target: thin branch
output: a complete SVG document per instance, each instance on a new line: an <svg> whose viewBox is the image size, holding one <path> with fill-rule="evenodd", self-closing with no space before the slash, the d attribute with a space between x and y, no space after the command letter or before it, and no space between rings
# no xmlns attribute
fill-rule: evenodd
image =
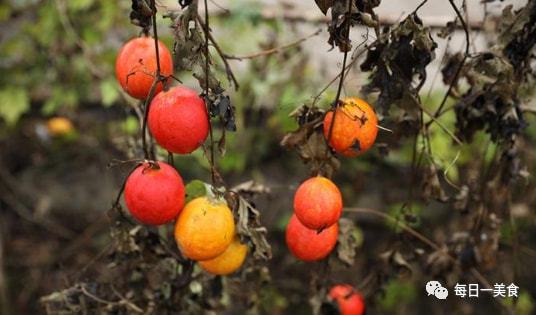
<svg viewBox="0 0 536 315"><path fill-rule="evenodd" d="M326 141L326 149L328 154L331 147L330 144L337 114L340 101L339 99L341 94L344 81L345 77L347 58L349 50L347 48L344 52L341 73L340 71L339 78L340 78L336 95L331 107L333 111L332 119L329 128L328 135ZM350 42L350 21L346 19L345 39ZM347 19L350 16L352 8L352 1L348 0ZM324 159L320 168L321 170L328 159Z"/></svg>
<svg viewBox="0 0 536 315"><path fill-rule="evenodd" d="M277 47L258 52L240 56L224 54L227 59L236 60L253 59L258 57L265 56L281 52L281 51L289 49L298 46L302 43L315 36L316 36L322 32L322 29L318 29L318 30L311 34L305 37L299 39L290 43Z"/></svg>
<svg viewBox="0 0 536 315"><path fill-rule="evenodd" d="M389 215L377 210L368 208L344 208L343 210L347 212L355 213L359 213L370 214L391 222L395 224L402 229L406 233L410 234L423 243L427 245L434 250L438 251L442 248L431 240L422 234L410 227ZM473 267L469 269L471 273L475 278L478 281L486 288L491 288L490 281L485 278L476 268ZM503 301L499 300L497 302L510 314L512 314L512 310ZM447 251L446 255L454 264L458 265L461 263Z"/></svg>
<svg viewBox="0 0 536 315"><path fill-rule="evenodd" d="M211 36L210 28L209 23L209 13L208 4L207 0L204 0L205 14L205 23L202 28L205 34L205 43L204 47L205 63L205 91L206 105L207 113L210 113L209 105L208 101L209 97L209 84L210 64L209 43ZM215 146L213 134L213 129L212 124L209 117L209 128L210 150L210 159L209 159L211 175L211 180L213 187L216 183L215 156ZM198 19L200 17L197 15ZM226 63L226 60L223 61ZM215 42L215 40L212 41Z"/></svg>
<svg viewBox="0 0 536 315"><path fill-rule="evenodd" d="M426 244L430 247L435 250L440 250L440 247L432 241L420 233L396 219L391 216L380 211L374 209L364 208L344 208L344 211L356 213L364 213L371 214L375 216L380 217L395 224L403 230L409 234L420 240L422 243Z"/></svg>
<svg viewBox="0 0 536 315"><path fill-rule="evenodd" d="M447 91L440 105L432 117L437 118L439 113L441 112L447 100L450 95L453 88L456 84L465 62L469 55L470 44L470 40L468 27L461 13L455 4L453 0L449 0L449 2L456 13L463 27L465 34L465 42L466 40L465 50L463 58L458 67L454 76L451 81ZM431 123L432 122L427 122L427 128Z"/></svg>
<svg viewBox="0 0 536 315"><path fill-rule="evenodd" d="M375 46L380 41L376 40L370 45L365 47L367 49L364 49L354 56L353 55L352 59L346 67L346 71L345 75L347 75L353 65L358 61L361 56L371 48ZM317 102L321 95L335 82L340 78L342 72L340 72L323 88L320 91L313 99L312 105L314 106ZM368 38L364 38L366 39L358 45L355 50L356 50L366 43L368 40Z"/></svg>
<svg viewBox="0 0 536 315"><path fill-rule="evenodd" d="M9 296L8 291L7 278L5 277L4 266L4 261L5 255L4 248L4 244L2 236L4 232L1 228L0 230L0 310L4 314L10 314L10 301L8 297Z"/></svg>
<svg viewBox="0 0 536 315"><path fill-rule="evenodd" d="M120 299L119 303L124 304L130 308L134 311L138 313L147 313L138 306L129 300L116 289L114 285L111 285L111 288L115 295L120 298Z"/></svg>
<svg viewBox="0 0 536 315"><path fill-rule="evenodd" d="M197 13L196 18L197 22L200 24L203 31L205 35L210 41L220 57L225 66L226 74L229 80L233 83L235 87L235 91L239 89L239 85L238 81L235 76L225 54L215 39L212 35L210 31L206 31L209 29L208 28L204 23L199 15Z"/></svg>

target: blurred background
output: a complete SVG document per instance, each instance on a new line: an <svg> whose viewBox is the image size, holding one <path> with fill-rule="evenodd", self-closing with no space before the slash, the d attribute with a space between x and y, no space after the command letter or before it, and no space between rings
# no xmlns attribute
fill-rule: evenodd
<svg viewBox="0 0 536 315"><path fill-rule="evenodd" d="M81 282L114 281L100 276L114 258L109 256L111 220L106 216L129 168L119 162L139 157L139 114L136 101L123 94L114 76L115 54L124 42L140 33L129 21L131 1L79 0L7 0L0 3L0 225L0 314L45 314L43 298ZM311 278L323 272L323 264L304 264L291 257L284 244L284 229L292 211L292 196L298 184L309 176L309 166L302 163L297 154L279 145L285 134L299 127L289 113L313 100L340 71L342 54L327 43L326 19L313 1L241 0L210 0L211 28L223 51L238 57L307 39L277 53L250 59L229 60L240 84L239 90L227 88L236 109L237 132L227 134L226 153L216 161L219 169L229 187L251 180L263 187L265 193L252 197L266 226L275 258L264 263L272 276L259 292L254 314L310 314ZM355 237L359 244L355 264L351 267L339 264L321 279L328 284L343 282L364 289L370 314L502 314L506 308L522 315L536 314L536 186L532 175L536 167L534 115L528 114L520 142L519 153L527 178L511 184L510 215L500 224L500 245L495 262L480 271L492 283L514 283L520 287L519 299L496 299L486 294L478 299L451 298L441 303L427 296L423 287L428 280L441 280L451 288L458 282L478 283L468 271L462 271L432 279L434 263L419 256L427 247L408 238L407 233L377 217L348 212L344 215L356 223ZM464 214L452 207L460 191L440 180L449 201L443 202L418 197L407 207L410 190L424 191L419 181L413 181L411 166L415 139L400 132L381 131L375 148L359 158L343 159L334 179L341 189L346 207L372 208L405 221L408 212L414 218L405 222L438 244L445 244L464 219ZM497 159L497 145L485 131L477 133L473 142L456 147L440 127L431 127L429 140L437 163L453 183L491 168ZM445 0L431 0L418 12L425 25L431 26L433 38L438 44L435 59L426 69L429 77L422 91L423 103L433 109L440 103L447 88L438 76L445 51L451 54L463 50L464 32L458 28L449 39L437 37L438 29L457 16ZM465 12L473 40L472 52L488 49L493 45L494 28L505 6L522 7L527 1L493 1L467 0ZM202 149L189 156L175 156L175 165L186 181L197 179L210 182L210 172ZM420 1L383 1L376 11L385 24L395 24L416 8ZM358 95L368 77L356 61L344 83L343 95ZM251 306L235 292L223 303L229 314L243 314ZM174 43L169 19L158 17L161 38L170 48ZM355 44L375 40L364 28L354 28L351 35ZM327 108L336 96L336 83L320 96L318 106ZM179 10L178 1L157 0L159 11ZM202 92L190 73L176 73L183 83ZM453 112L440 117L444 127L454 129L455 117ZM215 65L223 82L228 82L218 58ZM526 89L524 96L529 107L534 89ZM364 281L382 282L371 290ZM394 130L387 119L381 126ZM100 313L89 309L88 314Z"/></svg>

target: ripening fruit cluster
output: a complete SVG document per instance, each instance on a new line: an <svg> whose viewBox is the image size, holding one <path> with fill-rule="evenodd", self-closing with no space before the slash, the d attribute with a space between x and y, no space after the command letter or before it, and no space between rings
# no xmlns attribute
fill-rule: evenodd
<svg viewBox="0 0 536 315"><path fill-rule="evenodd" d="M125 203L131 215L142 224L153 225L163 225L175 221L175 237L177 244L184 256L197 261L202 268L211 274L226 275L239 269L245 260L247 253L247 246L241 243L236 233L235 224L232 212L224 201L213 200L208 197L198 197L185 204L185 188L182 178L174 167L164 162L145 162L137 167L127 178L124 191ZM209 119L204 101L195 91L183 86L167 87L168 79L173 74L173 63L171 53L163 43L158 42L160 67L160 74L164 79L153 88L157 71L157 63L154 38L140 37L131 40L124 45L117 56L116 65L116 77L124 91L133 97L142 100L153 94L148 114L148 126L157 143L169 152L180 154L188 154L200 147L207 138L209 127Z"/></svg>
<svg viewBox="0 0 536 315"><path fill-rule="evenodd" d="M371 148L375 141L378 130L378 120L374 109L365 101L356 97L349 97L342 100L341 105L334 111L329 111L324 118L323 129L324 135L329 144L336 152L348 157L355 157L362 154Z"/></svg>
<svg viewBox="0 0 536 315"><path fill-rule="evenodd" d="M187 154L192 152L202 145L206 139L209 131L209 119L206 109L204 100L193 90L183 86L177 86L166 89L173 71L173 63L171 52L162 42L158 41L160 68L160 74L164 79L165 88L160 81L155 87L148 115L148 126L157 143L169 152L180 154ZM116 77L124 91L133 97L142 100L148 98L156 75L157 67L157 62L154 39L150 37L140 37L131 40L122 47L116 59Z"/></svg>
<svg viewBox="0 0 536 315"><path fill-rule="evenodd" d="M299 186L294 197L294 212L286 228L286 239L287 245L291 253L297 258L304 261L316 261L325 258L332 251L336 244L338 236L338 222L343 206L341 193L335 184L330 180L324 177L317 176L308 179Z"/></svg>

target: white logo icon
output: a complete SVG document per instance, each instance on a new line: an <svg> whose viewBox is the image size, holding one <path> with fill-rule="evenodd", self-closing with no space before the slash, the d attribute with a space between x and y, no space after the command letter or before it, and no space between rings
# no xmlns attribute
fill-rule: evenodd
<svg viewBox="0 0 536 315"><path fill-rule="evenodd" d="M426 291L428 294L428 296L433 295L438 299L445 300L448 296L448 290L442 286L440 282L436 281L429 281L426 285Z"/></svg>

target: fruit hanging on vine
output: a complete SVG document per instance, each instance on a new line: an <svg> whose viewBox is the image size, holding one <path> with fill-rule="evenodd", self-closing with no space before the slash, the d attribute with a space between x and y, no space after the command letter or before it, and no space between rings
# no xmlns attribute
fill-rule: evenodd
<svg viewBox="0 0 536 315"><path fill-rule="evenodd" d="M186 204L178 218L175 227L175 238L180 249L185 256L194 260L207 260L212 259L225 252L232 242L235 235L235 225L233 215L228 206L222 201L212 200L207 197L199 197Z"/></svg>
<svg viewBox="0 0 536 315"><path fill-rule="evenodd" d="M240 242L239 236L235 236L232 243L229 246L223 253L214 258L209 260L199 261L199 265L206 271L212 274L217 275L227 275L232 273L236 271L241 267L245 260L248 251L248 247Z"/></svg>
<svg viewBox="0 0 536 315"><path fill-rule="evenodd" d="M365 310L365 302L361 294L357 291L351 286L347 284L339 284L332 287L329 292L329 299L337 303L338 308L341 315L360 315L364 314Z"/></svg>
<svg viewBox="0 0 536 315"><path fill-rule="evenodd" d="M115 67L116 77L124 91L134 98L142 100L148 97L157 72L157 62L154 39L150 37L139 37L131 40L124 44L117 56ZM160 73L162 77L170 77L173 73L173 61L171 53L167 47L162 42L158 41L159 58L160 66ZM154 95L158 94L163 88L162 82L159 82L155 89ZM163 81L167 82L167 78Z"/></svg>
<svg viewBox="0 0 536 315"><path fill-rule="evenodd" d="M294 210L297 217L303 225L311 229L320 230L328 227L336 223L340 217L343 205L341 193L335 184L327 178L320 176L316 176L304 181L298 188L294 197Z"/></svg>
<svg viewBox="0 0 536 315"><path fill-rule="evenodd" d="M129 176L125 185L124 195L126 204L130 213L135 219L144 224L153 225L160 225L168 223L172 221L177 217L184 205L185 195L185 188L181 176L173 167L166 163L162 162L156 164L146 163L138 166Z"/></svg>
<svg viewBox="0 0 536 315"><path fill-rule="evenodd" d="M336 111L335 119L332 127L332 122L334 115L333 110L326 113L323 126L324 135L327 140L329 139L329 145L337 152L347 157L354 157L362 154L371 148L375 141L378 130L378 120L375 111L368 103L361 99L354 97L350 97L342 100Z"/></svg>
<svg viewBox="0 0 536 315"><path fill-rule="evenodd" d="M338 238L338 223L334 224L327 228L319 232L319 231L310 229L303 225L295 215L292 215L286 229L286 243L291 253L297 258L304 261L315 261L320 260L328 256L335 246Z"/></svg>
<svg viewBox="0 0 536 315"><path fill-rule="evenodd" d="M205 106L204 100L193 90L183 86L177 86L171 88L156 95L151 104L148 119L148 125L151 132L159 145L171 152L181 154L188 154L200 147L207 137L209 130L209 118Z"/></svg>

